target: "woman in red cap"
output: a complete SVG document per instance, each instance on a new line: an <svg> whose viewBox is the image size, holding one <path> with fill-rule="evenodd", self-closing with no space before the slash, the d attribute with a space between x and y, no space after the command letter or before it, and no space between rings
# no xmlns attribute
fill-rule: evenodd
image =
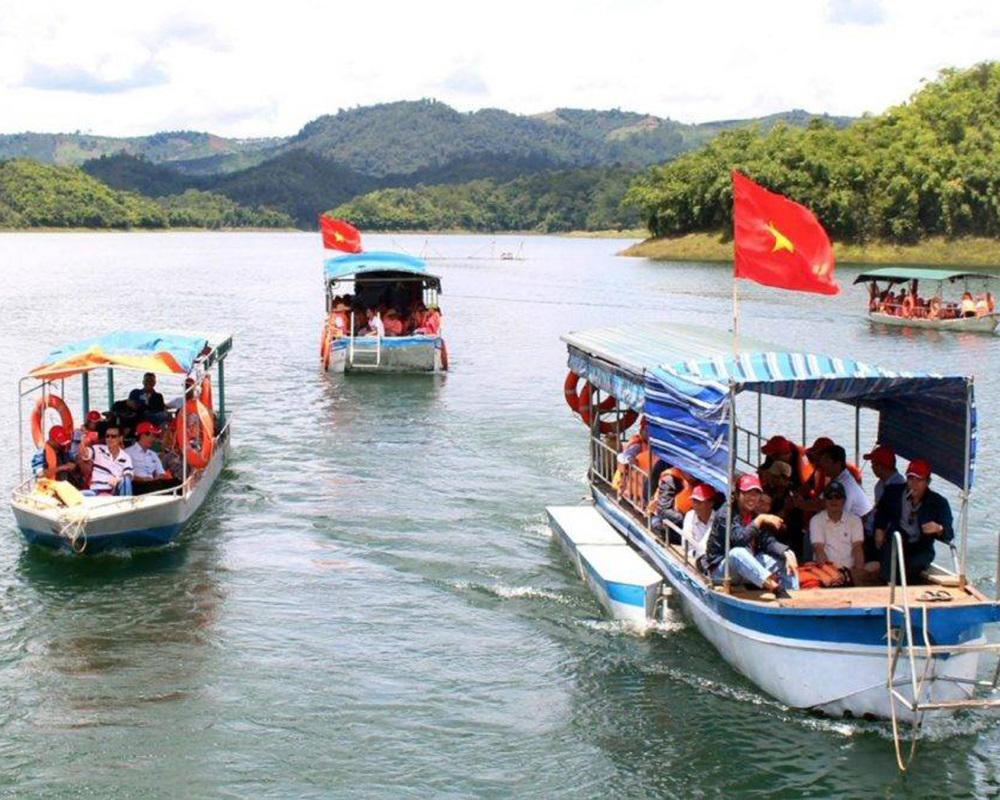
<svg viewBox="0 0 1000 800"><path fill-rule="evenodd" d="M883 579L889 581L893 535L897 531L901 532L904 565L908 582L919 582L922 573L934 562L934 542L938 540L948 544L954 539L953 518L949 503L943 496L929 489L932 469L929 461L917 459L910 462L905 473L906 484L887 486L875 511L875 544L879 548Z"/></svg>

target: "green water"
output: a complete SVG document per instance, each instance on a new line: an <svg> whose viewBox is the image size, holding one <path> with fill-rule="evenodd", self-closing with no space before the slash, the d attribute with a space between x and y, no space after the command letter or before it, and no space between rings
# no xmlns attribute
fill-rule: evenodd
<svg viewBox="0 0 1000 800"><path fill-rule="evenodd" d="M987 714L970 714L932 727L911 775L897 777L887 725L819 718L784 708L734 673L694 630L675 619L641 637L607 621L544 527L544 506L577 502L586 493L586 434L561 400L566 355L559 334L591 326L661 319L728 325L731 284L727 268L615 259L624 242L528 237L522 261L487 261L492 239L471 237L368 237L367 245L449 256L430 265L443 277L444 328L453 369L446 377L325 377L316 366L322 295L319 236L301 234L3 234L0 243L5 280L0 328L0 476L8 490L18 477L16 379L58 343L120 327L231 330L235 345L225 373L233 426L233 456L210 503L176 546L161 552L73 560L26 549L8 512L0 523L0 791L11 797L448 797L991 796L999 792L1000 725ZM742 306L744 332L787 345L842 353L884 365L976 373L981 431L971 550L974 573L990 592L997 498L997 344L991 337L873 331L860 314L865 292L850 288L834 299L746 288ZM498 239L494 250L517 250L520 238Z"/></svg>

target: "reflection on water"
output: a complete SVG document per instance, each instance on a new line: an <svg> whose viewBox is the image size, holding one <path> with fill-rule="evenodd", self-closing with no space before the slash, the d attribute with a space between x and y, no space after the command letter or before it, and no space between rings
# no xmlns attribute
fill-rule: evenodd
<svg viewBox="0 0 1000 800"><path fill-rule="evenodd" d="M432 265L443 278L444 329L453 368L447 376L324 376L317 367L316 339L323 312L317 237L297 234L0 235L0 258L19 267L7 274L11 313L0 317L0 375L20 375L54 344L120 326L228 329L235 335L225 388L233 422L233 457L207 506L177 545L160 552L72 560L24 548L9 515L1 518L0 579L0 788L18 797L89 793L99 796L638 796L904 796L997 794L1000 727L989 716L972 714L933 728L913 774L898 779L885 724L829 720L786 709L735 674L683 619L637 633L607 620L547 532L544 505L577 502L586 492L585 430L561 400L566 358L560 334L593 326L665 319L726 327L731 313L731 270L724 265L659 264L614 258L622 242L530 238L522 261L461 261L486 241L476 237L434 237L432 251L456 258ZM871 326L864 317L864 291L849 289L836 298L791 294L741 285L741 329L749 336L845 355L892 368L975 373L981 428L970 554L978 578L989 576L999 479L992 410L1000 391L995 338ZM0 395L0 453L16 453L17 410L11 392ZM144 282L119 281L138 262L151 274L172 276L151 310ZM810 433L834 432L854 415L810 413ZM372 249L422 247L426 237L369 237ZM16 482L17 463L0 459L4 486ZM798 420L776 405L776 427ZM112 303L103 287L120 287ZM845 288L856 270L841 270Z"/></svg>

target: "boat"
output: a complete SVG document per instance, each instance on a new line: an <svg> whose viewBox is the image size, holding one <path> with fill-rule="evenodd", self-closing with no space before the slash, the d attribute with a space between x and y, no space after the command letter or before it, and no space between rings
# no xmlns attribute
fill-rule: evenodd
<svg viewBox="0 0 1000 800"><path fill-rule="evenodd" d="M601 575L601 562L588 554L605 545L630 548L661 576L670 605L686 617L736 671L786 706L830 715L888 719L918 729L925 715L996 704L997 671L980 680L980 657L996 658L998 645L987 642L984 627L1000 620L998 600L984 595L967 575L968 505L974 475L977 426L972 377L890 371L846 358L796 352L741 336L735 348L733 333L676 324L637 324L571 333L563 337L568 349L567 397L589 424L589 511L572 516L550 508L553 530L577 559L588 562L581 572L610 610L612 600L649 615L664 604L650 597L648 576L633 569L634 579ZM633 503L613 488L621 441L640 414L645 418L651 455L725 494L743 471L756 474L764 433L764 398L768 409L778 406L783 420L800 417L802 442L807 442L807 407L841 403L853 412L856 461L860 452L860 412L878 415L878 439L906 459L930 458L937 479L959 487L956 547L938 548L938 561L926 572L927 585L907 585L904 574L894 569L890 584L791 591L790 600L730 582L716 585L701 572L691 550L655 534L643 502ZM640 471L643 497L649 497L650 471ZM893 559L901 558L902 542L897 533L893 542ZM896 738L901 768L909 762Z"/></svg>
<svg viewBox="0 0 1000 800"><path fill-rule="evenodd" d="M991 285L999 277L993 274L936 268L910 267L887 267L864 272L855 279L854 284L865 283L869 284L869 298L868 313L870 320L885 325L962 332L993 333L1000 319L1000 312L996 311ZM920 287L931 283L934 289L921 300ZM905 294L901 301L893 293L893 288L902 286ZM963 316L962 302L966 297L971 311ZM945 297L944 289L951 286L956 297Z"/></svg>
<svg viewBox="0 0 1000 800"><path fill-rule="evenodd" d="M67 344L51 351L44 361L19 380L20 416L20 481L11 494L11 505L18 527L29 544L78 554L167 545L177 539L193 516L206 501L228 458L230 446L230 420L226 409L224 361L233 344L229 334L177 332L123 331ZM181 467L173 486L134 496L93 496L73 490L66 481L49 481L32 473L25 446L33 454L45 441L54 409L64 428L75 429L71 406L79 407L82 419L94 408L92 390L97 380L106 385L108 410L116 404L116 382L122 373L134 376L136 387L144 373L151 373L175 384L178 398L170 404L198 414L200 442L190 441L177 425ZM32 403L30 431L25 429L24 413L26 404ZM189 415L178 411L173 422L180 422Z"/></svg>
<svg viewBox="0 0 1000 800"><path fill-rule="evenodd" d="M378 372L440 372L448 369L448 352L440 328L439 296L441 292L440 277L429 273L423 260L406 255L388 252L364 252L328 258L324 263L326 314L320 337L320 361L324 371L338 373L355 371ZM433 324L428 320L432 314L435 318ZM388 307L385 318L381 314Z"/></svg>

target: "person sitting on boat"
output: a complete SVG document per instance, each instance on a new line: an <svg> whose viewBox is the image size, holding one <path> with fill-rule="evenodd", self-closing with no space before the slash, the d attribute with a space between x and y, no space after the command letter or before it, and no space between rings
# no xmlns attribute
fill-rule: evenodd
<svg viewBox="0 0 1000 800"><path fill-rule="evenodd" d="M657 488L649 504L647 511L650 515L650 526L654 533L675 544L681 543L679 531L683 525L686 513L691 509L691 486L693 482L689 476L675 467L669 467L659 472Z"/></svg>
<svg viewBox="0 0 1000 800"><path fill-rule="evenodd" d="M838 568L861 570L864 565L863 543L864 539L862 519L846 510L846 492L844 486L835 480L825 487L823 494L825 508L810 519L809 534L813 554L811 559L819 564L829 563Z"/></svg>
<svg viewBox="0 0 1000 800"><path fill-rule="evenodd" d="M857 467L848 464L846 460L846 453L843 447L835 444L823 451L820 455L818 461L819 468L827 477L829 481L836 481L840 483L846 493L845 506L845 513L856 515L862 519L872 511L873 504L861 488Z"/></svg>
<svg viewBox="0 0 1000 800"><path fill-rule="evenodd" d="M689 547L695 558L704 557L707 542L707 538L713 524L716 513L714 506L716 494L715 490L706 484L699 484L692 489L690 497L691 507L684 516L682 526L682 539Z"/></svg>
<svg viewBox="0 0 1000 800"><path fill-rule="evenodd" d="M875 507L879 504L886 488L890 486L906 484L906 480L898 471L896 465L896 456L893 448L886 445L877 444L874 448L863 456L865 460L870 462L871 470L877 479L873 490Z"/></svg>
<svg viewBox="0 0 1000 800"><path fill-rule="evenodd" d="M168 424L163 430L163 435L160 454L161 462L165 470L171 475L176 477L182 475L184 467L182 454L176 445L176 437L174 427ZM197 443L200 445L199 441L189 437L193 447Z"/></svg>
<svg viewBox="0 0 1000 800"><path fill-rule="evenodd" d="M942 318L942 309L941 298L937 296L933 296L929 302L927 312L927 317L934 320Z"/></svg>
<svg viewBox="0 0 1000 800"><path fill-rule="evenodd" d="M777 597L788 598L787 589L798 588L796 573L798 563L793 551L776 539L772 532L784 524L776 515L758 513L758 502L763 493L759 478L755 475L744 475L739 478L733 500L732 523L729 534L730 547L728 561L731 577L739 581L774 592ZM707 543L704 562L706 570L715 582L724 581L726 566L726 511L720 510L716 515Z"/></svg>
<svg viewBox="0 0 1000 800"><path fill-rule="evenodd" d="M985 294L980 293L975 297L975 315L978 317L985 316L990 313L989 304Z"/></svg>
<svg viewBox="0 0 1000 800"><path fill-rule="evenodd" d="M142 421L136 428L136 441L124 451L130 456L133 467L133 480L135 484L139 484L165 478L167 475L159 456L152 448L155 440L163 432L149 421Z"/></svg>
<svg viewBox="0 0 1000 800"><path fill-rule="evenodd" d="M383 318L384 331L386 336L401 336L404 331L404 326L403 321L398 313L394 308L390 308Z"/></svg>
<svg viewBox="0 0 1000 800"><path fill-rule="evenodd" d="M765 457L757 472L763 483L767 483L765 476L775 462L787 463L790 469L789 484L794 490L798 490L808 478L813 470L802 448L781 435L775 435L768 439L761 448L761 452Z"/></svg>
<svg viewBox="0 0 1000 800"><path fill-rule="evenodd" d="M976 304L970 292L964 291L960 303L960 312L962 317L972 317L976 316Z"/></svg>
<svg viewBox="0 0 1000 800"><path fill-rule="evenodd" d="M351 308L342 298L338 297L334 300L332 308L328 317L327 325L330 335L336 338L347 335L350 325L349 318Z"/></svg>
<svg viewBox="0 0 1000 800"><path fill-rule="evenodd" d="M430 305L423 317L421 325L415 332L422 335L435 336L439 335L441 324L441 316L439 308L435 305Z"/></svg>
<svg viewBox="0 0 1000 800"><path fill-rule="evenodd" d="M649 448L646 420L642 417L636 434L631 437L622 451L617 457L618 466L612 484L618 491L620 496L627 500L640 510L645 507L648 494L646 480L651 468L651 456Z"/></svg>
<svg viewBox="0 0 1000 800"><path fill-rule="evenodd" d="M385 330L382 317L376 307L367 308L364 326L360 332L360 335L375 336L385 337Z"/></svg>
<svg viewBox="0 0 1000 800"><path fill-rule="evenodd" d="M123 442L122 431L118 425L111 424L107 429L105 435L105 444L90 443L85 439L81 442L80 457L82 461L91 463L91 473L90 490L99 495L131 495L131 480L134 472L131 459L122 446Z"/></svg>
<svg viewBox="0 0 1000 800"><path fill-rule="evenodd" d="M47 439L41 450L35 457L32 462L36 475L43 476L51 480L59 480L68 481L79 488L83 485L81 472L75 460L70 456L69 449L72 440L69 433L62 425L54 425L49 430Z"/></svg>
<svg viewBox="0 0 1000 800"><path fill-rule="evenodd" d="M775 534L780 541L793 549L799 558L804 557L804 525L802 511L796 507L794 490L791 484L792 467L785 461L775 461L770 467L759 474L764 491L762 501L768 500L760 510L764 513L772 513L780 517L784 523L783 528Z"/></svg>
<svg viewBox="0 0 1000 800"><path fill-rule="evenodd" d="M156 424L161 424L167 420L168 416L162 394L155 390L156 377L154 373L148 372L143 375L143 384L142 388L133 389L129 395L129 400L133 402L141 417Z"/></svg>
<svg viewBox="0 0 1000 800"><path fill-rule="evenodd" d="M900 531L903 545L903 564L908 582L917 582L934 561L934 542L938 540L949 544L954 538L952 510L946 498L929 489L932 470L930 462L917 458L908 465L905 476L906 484L886 487L875 517L875 542L881 553L882 579L889 582L894 532Z"/></svg>

